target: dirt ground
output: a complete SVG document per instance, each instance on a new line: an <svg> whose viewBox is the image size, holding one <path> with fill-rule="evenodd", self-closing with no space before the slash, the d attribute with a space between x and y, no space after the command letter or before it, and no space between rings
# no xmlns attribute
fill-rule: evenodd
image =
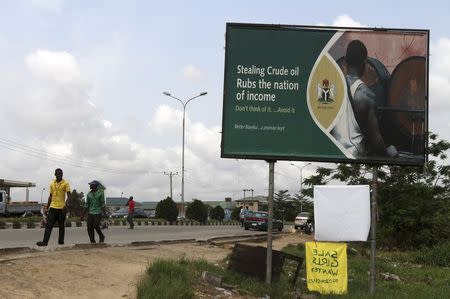
<svg viewBox="0 0 450 299"><path fill-rule="evenodd" d="M203 258L213 263L219 262L229 254L233 245L214 246L206 244L192 243L157 245L141 247L113 247L89 249L52 251L11 255L0 255L0 298L131 298L136 298L136 285L142 274L150 263L157 258ZM289 244L297 244L313 239L309 236L297 233L293 233L273 240L273 249L279 250ZM265 247L265 242L257 244Z"/></svg>

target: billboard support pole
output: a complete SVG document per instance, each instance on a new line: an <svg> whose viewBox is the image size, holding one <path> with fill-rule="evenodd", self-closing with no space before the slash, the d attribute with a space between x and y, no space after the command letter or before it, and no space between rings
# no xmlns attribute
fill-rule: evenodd
<svg viewBox="0 0 450 299"><path fill-rule="evenodd" d="M375 291L376 279L376 225L377 203L377 180L378 175L377 170L377 166L374 166L372 172L372 179L371 214L371 242L370 240L371 245L370 268L369 293L373 295Z"/></svg>
<svg viewBox="0 0 450 299"><path fill-rule="evenodd" d="M266 283L270 285L272 280L272 245L273 223L273 207L274 185L274 168L275 160L270 160L266 162L270 163L269 164L269 177L268 200L268 220L267 239L267 243L266 266Z"/></svg>

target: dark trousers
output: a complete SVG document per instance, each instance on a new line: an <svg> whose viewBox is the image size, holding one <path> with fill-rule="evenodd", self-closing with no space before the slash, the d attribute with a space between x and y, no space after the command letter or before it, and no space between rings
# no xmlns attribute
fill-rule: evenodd
<svg viewBox="0 0 450 299"><path fill-rule="evenodd" d="M66 213L64 209L60 209L50 208L48 213L46 226L44 236L43 242L47 245L50 238L52 230L56 222L58 222L59 230L59 234L58 241L59 245L64 243L65 229L65 223Z"/></svg>
<svg viewBox="0 0 450 299"><path fill-rule="evenodd" d="M128 213L127 220L130 226L130 228L134 228L133 215L132 211L131 213Z"/></svg>
<svg viewBox="0 0 450 299"><path fill-rule="evenodd" d="M95 228L95 230L99 236L99 239L101 243L105 238L104 234L102 232L100 226L102 214L88 214L87 223L87 229L90 240L91 243L95 243L95 239L94 230Z"/></svg>

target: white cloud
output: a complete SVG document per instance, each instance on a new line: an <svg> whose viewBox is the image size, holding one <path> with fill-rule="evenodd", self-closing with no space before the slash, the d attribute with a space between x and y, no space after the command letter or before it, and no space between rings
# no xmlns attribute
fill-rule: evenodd
<svg viewBox="0 0 450 299"><path fill-rule="evenodd" d="M103 120L103 123L104 127L108 129L112 127L112 123L111 122L107 120Z"/></svg>
<svg viewBox="0 0 450 299"><path fill-rule="evenodd" d="M350 16L346 15L341 15L337 17L334 20L332 25L334 26L347 27L367 27L367 25L361 23L351 18Z"/></svg>
<svg viewBox="0 0 450 299"><path fill-rule="evenodd" d="M169 130L174 130L180 127L182 123L183 113L181 110L177 110L167 105L162 105L157 107L156 111L152 119L149 123L149 126L152 131L159 134L165 133Z"/></svg>
<svg viewBox="0 0 450 299"><path fill-rule="evenodd" d="M430 62L433 74L449 78L450 72L450 38L440 38L437 42L431 43L431 47L430 52L431 56L430 58Z"/></svg>
<svg viewBox="0 0 450 299"><path fill-rule="evenodd" d="M72 144L68 142L61 142L63 143L58 143L50 144L46 146L45 147L46 150L51 153L54 153L59 156L68 156L72 155L73 151L72 148Z"/></svg>
<svg viewBox="0 0 450 299"><path fill-rule="evenodd" d="M35 6L48 11L55 13L60 13L62 10L63 0L31 0L31 3Z"/></svg>
<svg viewBox="0 0 450 299"><path fill-rule="evenodd" d="M26 65L33 74L39 78L53 81L59 84L80 84L84 83L77 61L69 52L57 52L39 49L28 55L25 59Z"/></svg>
<svg viewBox="0 0 450 299"><path fill-rule="evenodd" d="M204 73L199 69L195 66L190 64L190 65L185 66L182 70L182 73L185 78L189 79L198 80L203 78L204 77Z"/></svg>
<svg viewBox="0 0 450 299"><path fill-rule="evenodd" d="M429 114L430 124L430 130L437 134L442 138L450 141L450 130L449 132L450 121L448 117L450 114L450 102L447 95L450 94L450 38L442 38L430 44L430 55L429 96L430 110Z"/></svg>
<svg viewBox="0 0 450 299"><path fill-rule="evenodd" d="M442 38L435 42L430 44L430 79L429 77L430 84L430 107L437 110L448 109L450 114L450 102L448 99L448 95L450 92L450 38Z"/></svg>

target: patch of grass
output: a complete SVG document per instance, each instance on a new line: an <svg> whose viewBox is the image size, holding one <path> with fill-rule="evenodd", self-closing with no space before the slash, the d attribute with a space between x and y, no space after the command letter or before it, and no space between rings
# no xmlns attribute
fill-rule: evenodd
<svg viewBox="0 0 450 299"><path fill-rule="evenodd" d="M271 287L263 282L235 273L229 271L219 266L211 264L204 260L189 260L184 258L179 260L165 260L161 259L157 260L149 266L145 275L138 284L137 298L141 299L148 298L163 299L194 298L195 288L201 285L201 275L203 271L215 273L223 277L223 282L227 284L235 286L244 293L249 293L258 296L268 295L272 298L292 298L287 293L295 291L295 287L290 284L287 277L282 275L279 282L276 283Z"/></svg>
<svg viewBox="0 0 450 299"><path fill-rule="evenodd" d="M356 254L348 249L348 294L343 296L323 295L324 298L418 298L447 298L450 291L450 280L448 264L442 262L447 260L450 249L445 243L432 248L424 249L412 252L400 252L378 251L377 262L377 277L376 292L374 296L369 296L368 291L370 257L362 255L362 250L359 250L360 254ZM305 253L303 244L297 245L289 245L282 250L286 252L303 257ZM379 274L387 272L398 275L402 281L384 281ZM306 284L303 280L300 285L300 289L306 292L307 288ZM299 276L304 277L307 275L303 266ZM350 244L348 248L352 247Z"/></svg>
<svg viewBox="0 0 450 299"><path fill-rule="evenodd" d="M409 252L395 251L389 254L390 258L393 258L399 262L433 266L442 267L450 267L450 240L436 245L430 248L422 248L418 250Z"/></svg>
<svg viewBox="0 0 450 299"><path fill-rule="evenodd" d="M413 260L414 262L427 265L445 267L450 267L450 241L436 245L430 248L423 248L417 251L412 254Z"/></svg>
<svg viewBox="0 0 450 299"><path fill-rule="evenodd" d="M450 292L450 280L448 276L449 268L444 268L416 265L408 263L401 263L394 257L387 252L380 252L380 256L377 259L377 277L376 292L374 296L370 297L368 293L369 269L370 261L368 257L356 256L348 256L348 271L349 275L348 292L347 296L323 296L327 298L409 298L446 298ZM379 274L387 272L398 275L402 281L384 281ZM431 281L426 277L432 277Z"/></svg>
<svg viewBox="0 0 450 299"><path fill-rule="evenodd" d="M370 257L365 255L361 250L348 252L348 294L343 296L323 295L317 295L321 298L404 298L412 299L419 298L447 298L450 293L450 283L449 268L436 266L442 262L432 262L432 255L439 259L446 259L446 245L440 245L431 249L412 252L400 252L378 251L377 262L377 279L376 292L374 296L369 296L368 291ZM295 298L294 293L308 293L306 283L302 278L306 277L305 269L303 265L295 286L290 283L297 264L286 261L280 280L269 287L263 282L229 271L225 267L227 263L227 259L222 263L223 267L211 264L203 260L193 260L182 259L178 260L158 260L150 266L146 274L138 285L138 298L194 298L195 289L202 285L201 274L204 270L223 276L223 283L233 285L243 293L259 297L268 295L272 298ZM293 244L283 248L284 252L305 258L304 244ZM387 272L398 275L402 281L384 281L379 274ZM432 263L436 265L427 265Z"/></svg>
<svg viewBox="0 0 450 299"><path fill-rule="evenodd" d="M156 260L147 270L146 275L141 280L138 285L137 297L140 298L169 299L185 299L193 298L194 294L192 287L192 282L187 270L186 264L171 260Z"/></svg>

